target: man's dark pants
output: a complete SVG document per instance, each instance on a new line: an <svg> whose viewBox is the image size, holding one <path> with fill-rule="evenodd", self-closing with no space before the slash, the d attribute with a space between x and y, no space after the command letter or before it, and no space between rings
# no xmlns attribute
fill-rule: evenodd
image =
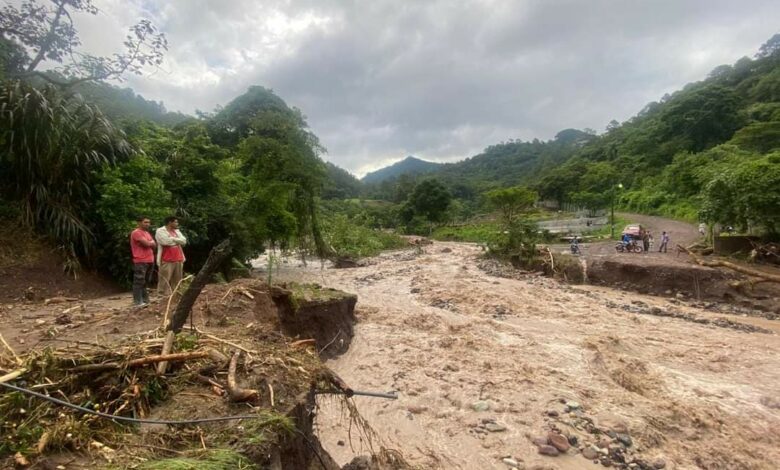
<svg viewBox="0 0 780 470"><path fill-rule="evenodd" d="M148 292L146 287L150 280L153 272L154 263L133 263L133 303L136 305L149 302Z"/></svg>

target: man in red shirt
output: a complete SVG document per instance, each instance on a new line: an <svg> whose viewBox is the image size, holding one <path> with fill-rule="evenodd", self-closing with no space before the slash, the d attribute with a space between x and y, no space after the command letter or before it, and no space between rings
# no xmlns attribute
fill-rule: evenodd
<svg viewBox="0 0 780 470"><path fill-rule="evenodd" d="M171 295L172 291L176 289L183 277L183 264L185 259L182 247L187 244L187 239L179 229L179 223L177 218L173 216L169 216L164 219L164 225L155 231L155 239L159 247L157 257L157 262L159 267L158 294L162 296L166 296Z"/></svg>
<svg viewBox="0 0 780 470"><path fill-rule="evenodd" d="M145 217L137 217L137 226L130 235L130 243L133 265L133 303L137 306L146 306L149 302L149 298L146 286L150 279L154 265L154 248L156 244L149 231L151 223L149 218Z"/></svg>

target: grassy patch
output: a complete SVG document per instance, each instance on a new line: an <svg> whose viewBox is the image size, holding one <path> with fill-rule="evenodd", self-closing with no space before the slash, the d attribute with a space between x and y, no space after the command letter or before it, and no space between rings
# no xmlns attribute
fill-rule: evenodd
<svg viewBox="0 0 780 470"><path fill-rule="evenodd" d="M497 236L501 231L497 222L484 222L480 223L470 224L455 226L444 226L436 228L431 235L432 239L443 241L472 242L477 243L487 243Z"/></svg>
<svg viewBox="0 0 780 470"><path fill-rule="evenodd" d="M330 288L324 288L316 284L303 284L292 282L281 285L291 291L290 301L294 309L298 310L301 305L313 302L326 302L332 300L341 299L350 295L341 291Z"/></svg>
<svg viewBox="0 0 780 470"><path fill-rule="evenodd" d="M323 222L324 239L336 256L342 258L360 258L374 256L385 250L406 247L408 243L396 234L364 226L340 214L331 217Z"/></svg>
<svg viewBox="0 0 780 470"><path fill-rule="evenodd" d="M140 470L252 470L258 468L251 461L241 454L235 451L227 449L217 449L203 452L199 455L191 457L184 457L170 458L146 462L142 464L137 468Z"/></svg>

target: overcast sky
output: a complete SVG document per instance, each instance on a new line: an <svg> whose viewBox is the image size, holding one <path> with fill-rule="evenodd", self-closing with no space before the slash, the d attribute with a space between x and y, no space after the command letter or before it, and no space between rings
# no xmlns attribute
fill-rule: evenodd
<svg viewBox="0 0 780 470"><path fill-rule="evenodd" d="M144 77L132 77L125 83L148 99L163 101L168 109L191 113L225 104L255 83L272 89L288 103L301 109L328 152L323 157L359 175L410 155L437 161L452 161L474 155L490 144L513 138L548 140L563 128L591 128L601 131L611 119L626 120L648 103L692 81L703 79L715 66L753 55L761 44L780 30L780 0L656 0L652 1L604 0L449 0L431 1L399 0L92 0L102 11L96 18L77 18L85 49L104 54L119 50L127 27L141 17L149 18L167 34L170 47L163 69Z"/></svg>

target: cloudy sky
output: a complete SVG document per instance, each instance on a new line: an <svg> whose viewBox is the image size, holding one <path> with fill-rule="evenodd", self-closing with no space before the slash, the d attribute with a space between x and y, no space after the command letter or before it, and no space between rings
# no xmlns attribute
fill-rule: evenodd
<svg viewBox="0 0 780 470"><path fill-rule="evenodd" d="M753 55L761 44L780 30L780 1L774 0L535 0L93 0L102 12L96 17L76 18L84 45L89 51L106 54L119 49L127 27L141 17L149 18L168 35L170 49L162 70L125 82L148 99L163 101L168 109L190 113L224 104L256 83L272 89L290 104L301 108L329 153L323 157L359 175L411 154L428 160L451 161L471 156L491 144L514 138L547 140L566 127L603 129L611 119L626 120L649 102L703 77L716 66Z"/></svg>

